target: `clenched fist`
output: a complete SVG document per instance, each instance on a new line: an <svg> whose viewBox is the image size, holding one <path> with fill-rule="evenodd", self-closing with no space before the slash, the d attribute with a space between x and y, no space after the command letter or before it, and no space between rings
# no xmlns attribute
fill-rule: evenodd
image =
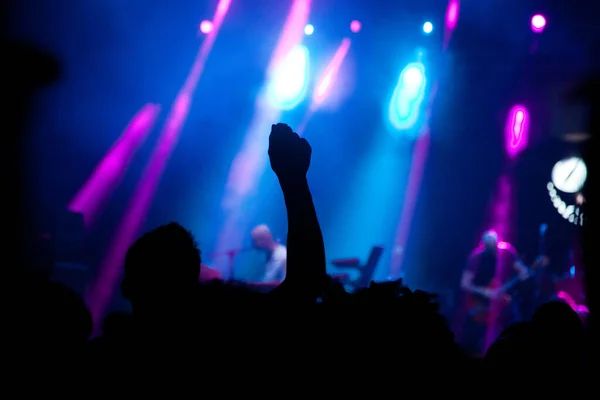
<svg viewBox="0 0 600 400"><path fill-rule="evenodd" d="M310 165L312 149L306 139L300 138L288 125L281 123L272 126L269 141L269 148L268 152L270 160L271 167L279 179L294 178L303 178L305 177Z"/></svg>

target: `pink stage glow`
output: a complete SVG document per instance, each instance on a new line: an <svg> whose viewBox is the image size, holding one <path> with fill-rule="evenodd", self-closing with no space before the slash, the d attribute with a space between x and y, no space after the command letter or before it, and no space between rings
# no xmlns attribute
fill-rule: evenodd
<svg viewBox="0 0 600 400"><path fill-rule="evenodd" d="M527 109L521 105L516 105L509 111L505 131L505 149L509 157L512 158L516 157L519 153L527 147L528 141L530 118Z"/></svg>
<svg viewBox="0 0 600 400"><path fill-rule="evenodd" d="M559 291L557 294L558 299L559 298L569 305L576 313L581 314L585 314L589 313L589 309L584 305L577 304L571 296L567 293L563 291Z"/></svg>
<svg viewBox="0 0 600 400"><path fill-rule="evenodd" d="M443 41L443 49L446 50L449 44L452 34L456 27L458 23L460 11L460 0L450 0L446 9L445 22L444 36Z"/></svg>
<svg viewBox="0 0 600 400"><path fill-rule="evenodd" d="M201 22L200 27L200 32L204 34L206 34L210 33L213 29L213 24L211 21L205 20Z"/></svg>
<svg viewBox="0 0 600 400"><path fill-rule="evenodd" d="M450 30L454 30L457 24L459 16L460 6L460 0L450 0L447 8L446 13L445 20L446 28Z"/></svg>
<svg viewBox="0 0 600 400"><path fill-rule="evenodd" d="M128 248L138 236L145 220L164 170L173 151L178 141L180 133L188 115L193 95L221 25L227 13L231 0L220 0L217 6L214 19L214 28L201 45L193 65L185 82L173 104L164 126L159 140L147 165L142 178L138 184L122 218L105 257L100 266L98 275L90 289L86 294L86 302L91 312L94 325L94 335L99 332L103 315L116 287L121 274L121 268Z"/></svg>
<svg viewBox="0 0 600 400"><path fill-rule="evenodd" d="M312 101L313 103L312 108L316 108L322 104L326 97L344 60L350 48L351 42L349 38L344 38L343 40L319 81L314 92Z"/></svg>
<svg viewBox="0 0 600 400"><path fill-rule="evenodd" d="M515 251L510 243L515 221L514 217L517 210L515 208L515 194L514 189L515 185L510 175L505 174L500 176L497 182L496 189L491 206L489 225L498 236L499 240L497 244L498 249ZM485 349L487 350L500 334L502 327L499 323L499 316L502 312L503 304L493 302L490 311L486 325L485 338ZM501 263L497 263L495 273L495 277L500 280L504 279L506 271L501 269Z"/></svg>
<svg viewBox="0 0 600 400"><path fill-rule="evenodd" d="M540 14L537 14L532 17L531 22L531 27L533 32L537 33L541 33L544 29L546 25L546 20L544 16Z"/></svg>
<svg viewBox="0 0 600 400"><path fill-rule="evenodd" d="M353 20L350 25L350 28L353 33L358 33L361 29L361 23L357 20Z"/></svg>
<svg viewBox="0 0 600 400"><path fill-rule="evenodd" d="M304 132L308 123L314 114L321 106L325 100L326 100L335 81L341 66L351 46L351 40L348 38L344 38L318 82L313 93L311 104L300 123L296 128L296 132L301 136Z"/></svg>
<svg viewBox="0 0 600 400"><path fill-rule="evenodd" d="M160 112L160 106L155 104L146 104L133 118L120 137L96 168L85 184L74 197L68 206L68 210L83 214L86 227L90 226L101 210L110 195L120 182L138 148L142 145L152 128Z"/></svg>

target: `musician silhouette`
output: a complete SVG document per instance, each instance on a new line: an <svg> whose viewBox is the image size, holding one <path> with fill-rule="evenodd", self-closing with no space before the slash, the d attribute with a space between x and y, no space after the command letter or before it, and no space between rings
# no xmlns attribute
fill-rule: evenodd
<svg viewBox="0 0 600 400"><path fill-rule="evenodd" d="M287 248L283 245L274 240L273 236L267 225L262 224L255 227L251 232L253 247L258 250L265 253L266 259L263 278L260 280L263 282L272 282L274 283L283 281L286 274Z"/></svg>
<svg viewBox="0 0 600 400"><path fill-rule="evenodd" d="M464 330L464 343L472 352L482 354L501 331L518 318L514 313L514 309L510 307L510 297L506 285L514 283L513 276L518 275L516 281L528 279L529 275L527 267L523 264L513 246L508 243L499 240L497 232L493 230L488 230L483 234L479 246L471 252L461 279L461 287L466 295L466 304L468 316Z"/></svg>

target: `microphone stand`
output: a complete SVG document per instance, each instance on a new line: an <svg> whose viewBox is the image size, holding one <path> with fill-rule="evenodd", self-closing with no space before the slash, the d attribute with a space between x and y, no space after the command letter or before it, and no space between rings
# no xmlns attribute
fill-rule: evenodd
<svg viewBox="0 0 600 400"><path fill-rule="evenodd" d="M226 256L228 259L227 275L228 273L227 281L233 282L234 275L234 271L235 257L240 253L248 250L246 249L232 249L214 253L211 254L211 258Z"/></svg>

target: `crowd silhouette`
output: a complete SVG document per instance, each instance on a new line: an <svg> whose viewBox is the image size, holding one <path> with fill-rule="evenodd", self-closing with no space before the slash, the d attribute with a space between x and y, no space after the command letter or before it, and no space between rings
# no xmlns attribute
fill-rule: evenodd
<svg viewBox="0 0 600 400"><path fill-rule="evenodd" d="M278 287L267 293L256 292L248 288L216 279L199 281L202 254L191 232L176 222L161 226L143 235L129 249L125 258L121 294L131 303L131 313L114 313L106 316L99 336L92 338L92 318L83 301L70 289L39 274L24 253L14 254L21 266L4 283L13 295L14 311L6 328L12 339L4 344L15 356L14 370L61 375L60 382L72 381L82 385L140 384L138 392L170 377L195 377L178 388L194 385L194 390L231 390L244 389L261 392L334 386L336 394L378 384L418 384L406 378L413 375L443 383L443 388L423 380L419 394L443 390L473 388L474 383L489 383L500 374L528 371L539 385L543 373L574 374L590 364L591 335L577 314L565 303L553 302L541 306L530 320L513 325L501 334L482 358L472 357L459 346L433 294L410 289L400 281L376 283L352 293L327 275L324 243L306 175L311 163L311 146L286 124L272 125L268 152L271 168L278 178L285 202L288 221L287 243L288 255L286 277ZM20 133L25 112L13 114L13 132ZM525 385L530 381L522 376L506 386ZM36 88L55 73L30 83ZM286 386L285 380L294 380L293 386ZM375 395L372 388L363 395ZM11 143L21 145L17 136ZM13 193L22 193L17 185Z"/></svg>

